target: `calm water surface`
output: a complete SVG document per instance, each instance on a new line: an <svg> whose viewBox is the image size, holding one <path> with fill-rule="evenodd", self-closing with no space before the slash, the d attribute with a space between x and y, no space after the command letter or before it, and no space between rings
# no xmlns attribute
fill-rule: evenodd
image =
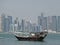
<svg viewBox="0 0 60 45"><path fill-rule="evenodd" d="M9 34L0 34L0 45L60 45L60 34L47 34L49 35L45 38L43 42L37 41L19 41L13 36L15 35Z"/></svg>

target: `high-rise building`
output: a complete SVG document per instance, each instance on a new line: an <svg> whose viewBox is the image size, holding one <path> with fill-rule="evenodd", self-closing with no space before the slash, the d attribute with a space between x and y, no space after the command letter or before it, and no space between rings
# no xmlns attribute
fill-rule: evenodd
<svg viewBox="0 0 60 45"><path fill-rule="evenodd" d="M38 16L38 25L40 26L41 25L40 22L40 16Z"/></svg>
<svg viewBox="0 0 60 45"><path fill-rule="evenodd" d="M52 30L52 16L48 16L47 19L47 30Z"/></svg>
<svg viewBox="0 0 60 45"><path fill-rule="evenodd" d="M8 32L9 28L8 22L8 18L5 18L5 32Z"/></svg>
<svg viewBox="0 0 60 45"><path fill-rule="evenodd" d="M26 21L25 24L25 31L28 32L32 32L32 23L30 21Z"/></svg>
<svg viewBox="0 0 60 45"><path fill-rule="evenodd" d="M36 32L36 24L34 22L32 25L32 32Z"/></svg>
<svg viewBox="0 0 60 45"><path fill-rule="evenodd" d="M59 31L60 33L60 16L58 16L57 21L57 31Z"/></svg>
<svg viewBox="0 0 60 45"><path fill-rule="evenodd" d="M14 31L19 31L19 22L17 17L14 21Z"/></svg>
<svg viewBox="0 0 60 45"><path fill-rule="evenodd" d="M40 28L37 24L35 27L35 32L40 32Z"/></svg>
<svg viewBox="0 0 60 45"><path fill-rule="evenodd" d="M42 26L43 29L43 17L44 19L43 13L41 13L40 21L40 25Z"/></svg>
<svg viewBox="0 0 60 45"><path fill-rule="evenodd" d="M44 17L43 20L43 30L47 30L47 17Z"/></svg>
<svg viewBox="0 0 60 45"><path fill-rule="evenodd" d="M32 26L32 32L40 32L40 28L37 24L33 23Z"/></svg>
<svg viewBox="0 0 60 45"><path fill-rule="evenodd" d="M12 23L12 16L8 16L7 19L7 23L6 21L8 28L7 27L8 31L10 31L10 27Z"/></svg>
<svg viewBox="0 0 60 45"><path fill-rule="evenodd" d="M2 32L2 27L1 24L2 26L1 16L0 17L0 32Z"/></svg>
<svg viewBox="0 0 60 45"><path fill-rule="evenodd" d="M56 16L52 16L52 30L55 31L57 30L57 17Z"/></svg>
<svg viewBox="0 0 60 45"><path fill-rule="evenodd" d="M40 24L41 27L40 28L42 32L44 29L44 17L43 13L41 13Z"/></svg>
<svg viewBox="0 0 60 45"><path fill-rule="evenodd" d="M2 26L1 24L3 32L8 32L10 30L10 26L12 23L12 16L7 16L6 18L5 14L2 14L1 16Z"/></svg>
<svg viewBox="0 0 60 45"><path fill-rule="evenodd" d="M2 25L1 25L2 27L2 31L5 32L6 32L6 21L5 14L2 14L1 17Z"/></svg>
<svg viewBox="0 0 60 45"><path fill-rule="evenodd" d="M40 32L40 27L41 23L42 23L40 18L42 17L40 16L38 16L38 29Z"/></svg>
<svg viewBox="0 0 60 45"><path fill-rule="evenodd" d="M14 24L17 24L18 23L18 19L17 17L14 21Z"/></svg>
<svg viewBox="0 0 60 45"><path fill-rule="evenodd" d="M21 24L21 30L24 31L26 30L24 30L25 26L25 20L22 19Z"/></svg>
<svg viewBox="0 0 60 45"><path fill-rule="evenodd" d="M44 17L42 12L40 17L39 15L38 18L38 23L39 29L43 30L44 26L43 28L43 23Z"/></svg>
<svg viewBox="0 0 60 45"><path fill-rule="evenodd" d="M17 30L20 31L21 27L21 25L20 25L18 20L18 25Z"/></svg>

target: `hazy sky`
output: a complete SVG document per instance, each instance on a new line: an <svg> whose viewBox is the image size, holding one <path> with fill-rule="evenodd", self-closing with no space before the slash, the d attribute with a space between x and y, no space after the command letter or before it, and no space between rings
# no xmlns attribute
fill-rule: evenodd
<svg viewBox="0 0 60 45"><path fill-rule="evenodd" d="M4 13L7 15L12 15L15 19L15 17L19 17L19 20L22 19L22 18L28 20L26 19L30 20L30 19L35 21L37 18L37 16L41 14L41 12L43 12L45 16L52 15L60 15L60 0L0 0L0 16L3 12Z"/></svg>

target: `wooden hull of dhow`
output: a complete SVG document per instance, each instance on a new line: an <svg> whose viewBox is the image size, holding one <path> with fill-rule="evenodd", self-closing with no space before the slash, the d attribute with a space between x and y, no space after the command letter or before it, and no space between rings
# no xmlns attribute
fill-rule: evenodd
<svg viewBox="0 0 60 45"><path fill-rule="evenodd" d="M20 41L43 41L43 40L47 35L48 34L44 34L42 35L38 37L39 36L35 37L23 37L17 36L15 35L16 38Z"/></svg>

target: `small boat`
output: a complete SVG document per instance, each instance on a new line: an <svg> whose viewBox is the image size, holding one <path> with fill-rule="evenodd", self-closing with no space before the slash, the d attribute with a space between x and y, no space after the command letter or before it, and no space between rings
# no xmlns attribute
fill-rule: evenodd
<svg viewBox="0 0 60 45"><path fill-rule="evenodd" d="M44 31L42 32L29 32L31 33L23 32L15 32L15 34L14 34L17 39L21 41L21 40L24 41L43 41L43 40L47 35L48 32Z"/></svg>

